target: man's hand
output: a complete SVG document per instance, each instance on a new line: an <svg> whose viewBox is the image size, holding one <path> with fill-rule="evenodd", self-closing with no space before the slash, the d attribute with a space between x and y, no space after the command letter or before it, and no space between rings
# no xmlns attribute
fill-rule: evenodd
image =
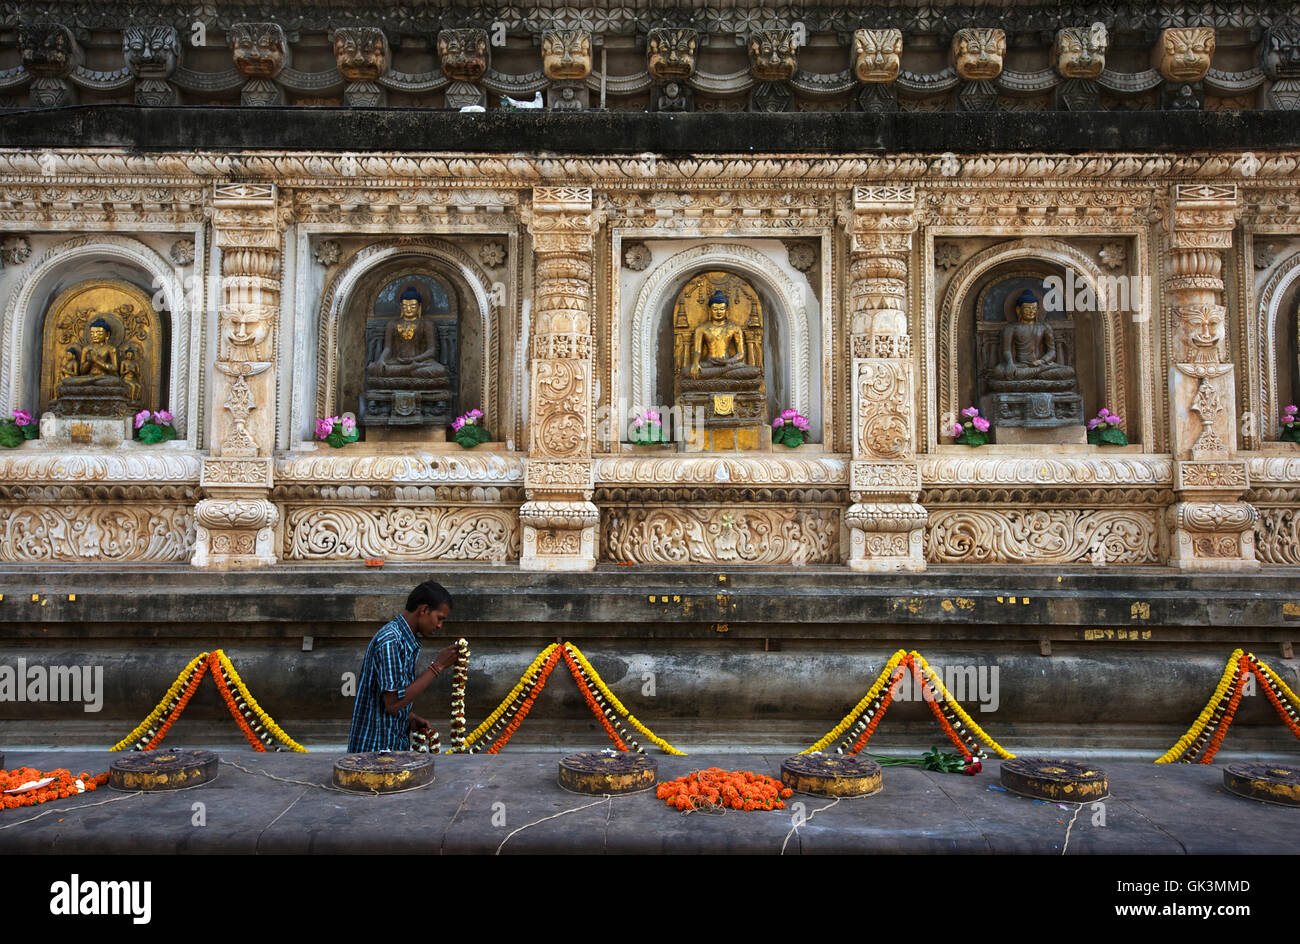
<svg viewBox="0 0 1300 944"><path fill-rule="evenodd" d="M457 647L453 644L442 649L432 664L433 668L440 673L455 662L458 654Z"/></svg>
<svg viewBox="0 0 1300 944"><path fill-rule="evenodd" d="M409 715L410 726L412 730L426 731L430 730L430 723L413 712Z"/></svg>

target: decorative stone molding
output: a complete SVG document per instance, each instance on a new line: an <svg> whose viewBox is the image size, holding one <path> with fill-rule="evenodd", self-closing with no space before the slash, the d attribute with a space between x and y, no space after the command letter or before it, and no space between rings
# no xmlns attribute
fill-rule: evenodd
<svg viewBox="0 0 1300 944"><path fill-rule="evenodd" d="M661 457L637 456L599 457L594 462L594 479L600 486L701 485L737 486L744 485L808 485L843 486L847 483L848 463L844 456L824 455L814 457L770 457L673 455Z"/></svg>
<svg viewBox="0 0 1300 944"><path fill-rule="evenodd" d="M347 449L328 453L291 453L277 458L275 466L275 482L279 484L296 483L390 483L406 485L439 484L450 483L491 486L522 485L524 481L524 461L522 457L500 453L437 454L417 451L407 454L349 454Z"/></svg>
<svg viewBox="0 0 1300 944"><path fill-rule="evenodd" d="M148 501L140 503L98 502L87 504L58 503L49 505L25 504L14 506L0 504L0 562L17 563L48 562L125 563L182 563L190 558L195 540L193 509L187 504L167 504Z"/></svg>
<svg viewBox="0 0 1300 944"><path fill-rule="evenodd" d="M1261 564L1287 566L1300 566L1300 510L1295 507L1282 507L1258 505L1259 518L1254 527L1254 539L1257 557Z"/></svg>
<svg viewBox="0 0 1300 944"><path fill-rule="evenodd" d="M198 484L202 465L197 454L185 452L165 452L143 450L82 451L73 452L9 450L0 455L0 482L58 482L103 484L140 482Z"/></svg>
<svg viewBox="0 0 1300 944"><path fill-rule="evenodd" d="M536 187L528 220L534 246L534 305L530 343L530 453L526 476L527 501L519 511L523 532L521 568L527 570L589 570L595 567L597 510L590 500L594 366L592 359L591 289L595 232L601 222L590 187Z"/></svg>
<svg viewBox="0 0 1300 944"><path fill-rule="evenodd" d="M839 563L840 509L813 507L778 508L742 508L726 504L713 506L673 507L606 507L602 529L602 556L610 560L642 564L791 565L795 566Z"/></svg>
<svg viewBox="0 0 1300 944"><path fill-rule="evenodd" d="M786 238L803 234L814 235L832 225L835 219L834 194L824 192L792 188L776 196L760 192L636 190L616 191L607 194L611 213L618 218L620 227L639 230L637 237L655 235L677 238L693 236L761 236Z"/></svg>
<svg viewBox="0 0 1300 944"><path fill-rule="evenodd" d="M1060 508L975 509L931 507L926 540L926 558L933 563L1038 564L1064 564L1102 558L1109 564L1153 564L1161 562L1159 512L1153 509L1132 508L1108 510Z"/></svg>
<svg viewBox="0 0 1300 944"><path fill-rule="evenodd" d="M277 563L274 542L274 530L279 518L278 508L268 499L253 497L204 498L194 508L197 533L192 564L198 568L219 569L238 569Z"/></svg>
<svg viewBox="0 0 1300 944"><path fill-rule="evenodd" d="M375 558L396 562L419 562L443 560L488 561L502 562L519 558L518 511L514 508L493 508L477 505L458 507L341 505L310 505L285 507L283 559L297 561L361 560Z"/></svg>
<svg viewBox="0 0 1300 944"><path fill-rule="evenodd" d="M778 302L777 310L767 314L781 319L788 339L789 386L794 401L789 405L804 415L810 415L812 403L812 370L809 323L818 314L807 310L807 294L766 255L746 245L710 244L684 250L658 264L642 285L633 307L632 332L629 346L631 354L631 391L634 404L652 404L660 402L655 395L655 364L660 316L672 295L678 291L688 275L708 269L726 269L756 280Z"/></svg>
<svg viewBox="0 0 1300 944"><path fill-rule="evenodd" d="M966 456L921 456L919 462L921 479L927 487L938 485L1063 485L1172 487L1174 482L1174 464L1168 456L1148 455L1087 456L1048 455L1044 456L1010 455Z"/></svg>
<svg viewBox="0 0 1300 944"><path fill-rule="evenodd" d="M851 60L854 74L859 82L866 84L880 84L891 83L899 76L903 39L901 29L859 29L854 32Z"/></svg>

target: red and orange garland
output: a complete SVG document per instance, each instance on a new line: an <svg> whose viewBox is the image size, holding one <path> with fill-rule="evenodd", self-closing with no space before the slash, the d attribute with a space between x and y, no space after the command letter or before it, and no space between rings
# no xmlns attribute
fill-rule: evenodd
<svg viewBox="0 0 1300 944"><path fill-rule="evenodd" d="M729 809L741 811L778 810L786 808L783 800L793 796L793 791L774 778L747 771L728 771L715 766L657 785L656 797L666 801L667 805L680 811Z"/></svg>
<svg viewBox="0 0 1300 944"><path fill-rule="evenodd" d="M1230 655L1215 691L1205 707L1189 729L1170 750L1156 760L1156 764L1172 762L1210 764L1219 750L1234 719L1249 675L1254 675L1276 713L1293 735L1300 739L1300 699L1272 669L1252 654L1237 649Z"/></svg>
<svg viewBox="0 0 1300 944"><path fill-rule="evenodd" d="M987 758L981 743L1004 759L1013 756L987 735L960 706L948 691L940 678L917 651L906 652L900 649L891 657L866 694L834 729L802 753L814 753L824 751L838 740L837 753L857 754L863 750L882 720L907 672L911 672L920 691L943 731L972 769L979 758Z"/></svg>
<svg viewBox="0 0 1300 944"><path fill-rule="evenodd" d="M43 771L28 767L21 767L8 771L0 770L0 809L11 809L38 805L51 800L73 797L85 791L93 791L107 782L109 776L108 772L93 776L84 771L74 776L68 769L61 768L50 771ZM29 783L36 783L51 777L54 782L18 793L3 792L20 788Z"/></svg>
<svg viewBox="0 0 1300 944"><path fill-rule="evenodd" d="M269 749L305 752L305 748L293 741L258 704L222 650L216 650L196 657L185 667L156 707L133 732L113 747L113 752L129 749L140 751L153 750L161 743L174 723L179 719L205 675L210 671L224 703L246 739L255 751L264 752Z"/></svg>

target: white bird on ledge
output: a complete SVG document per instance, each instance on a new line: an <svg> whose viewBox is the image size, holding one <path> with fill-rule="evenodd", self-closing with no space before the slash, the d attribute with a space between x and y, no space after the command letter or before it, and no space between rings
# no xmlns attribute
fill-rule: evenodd
<svg viewBox="0 0 1300 944"><path fill-rule="evenodd" d="M501 108L511 110L541 109L543 105L542 93L539 91L535 93L534 98L530 101L517 100L503 95L501 99Z"/></svg>

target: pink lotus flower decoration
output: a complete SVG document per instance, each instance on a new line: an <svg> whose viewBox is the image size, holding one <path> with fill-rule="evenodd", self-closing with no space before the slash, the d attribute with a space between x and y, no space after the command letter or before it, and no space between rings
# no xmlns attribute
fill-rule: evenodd
<svg viewBox="0 0 1300 944"><path fill-rule="evenodd" d="M21 427L33 424L33 417L29 412L19 409L13 410L13 418L16 425Z"/></svg>

